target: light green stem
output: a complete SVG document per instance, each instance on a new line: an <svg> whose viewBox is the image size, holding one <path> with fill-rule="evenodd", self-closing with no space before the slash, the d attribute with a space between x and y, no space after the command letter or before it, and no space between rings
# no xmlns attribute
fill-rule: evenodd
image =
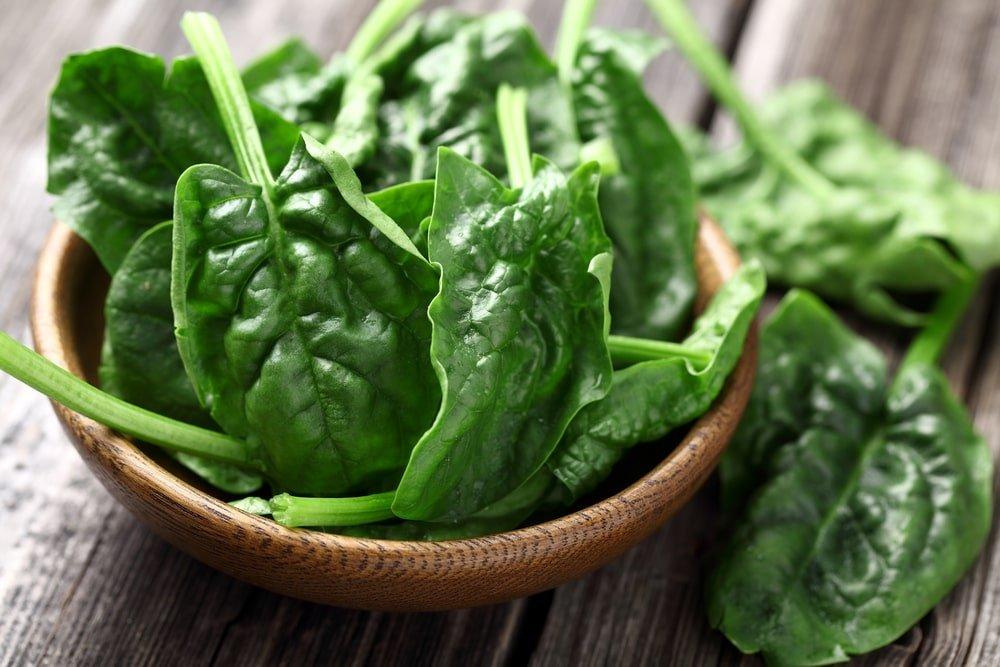
<svg viewBox="0 0 1000 667"><path fill-rule="evenodd" d="M691 349L682 344L616 335L609 335L608 340L608 346L613 360L617 363L636 363L645 361L675 358L680 358L701 364L708 363L712 357L710 353L700 350Z"/></svg>
<svg viewBox="0 0 1000 667"><path fill-rule="evenodd" d="M527 127L527 91L522 88L513 88L507 84L501 84L498 89L496 99L498 120L511 186L517 188L525 186L532 178L529 138Z"/></svg>
<svg viewBox="0 0 1000 667"><path fill-rule="evenodd" d="M367 60L387 35L391 32L422 4L423 0L382 0L368 16L357 31L346 51L346 55L350 62L360 64Z"/></svg>
<svg viewBox="0 0 1000 667"><path fill-rule="evenodd" d="M340 498L321 498L292 496L288 494L282 494L274 497L270 501L272 516L276 522L289 527L335 527L361 525L390 519L395 517L391 510L391 506L395 493L391 491L367 496Z"/></svg>
<svg viewBox="0 0 1000 667"><path fill-rule="evenodd" d="M972 275L944 293L939 297L934 309L927 318L926 325L914 339L908 349L901 364L901 369L917 364L935 364L944 350L954 329L957 325L974 294L979 281L979 276Z"/></svg>
<svg viewBox="0 0 1000 667"><path fill-rule="evenodd" d="M9 335L0 331L0 369L66 407L95 420L115 430L176 452L196 455L254 470L261 471L248 445L244 442L223 434L174 420L133 405L105 393L12 339Z"/></svg>
<svg viewBox="0 0 1000 667"><path fill-rule="evenodd" d="M770 162L816 197L827 198L835 192L835 186L825 177L806 162L765 126L739 89L725 59L705 36L682 0L645 0L674 42L698 71L711 90L735 116L747 140Z"/></svg>
<svg viewBox="0 0 1000 667"><path fill-rule="evenodd" d="M575 65L578 49L584 33L590 23L596 0L566 0L564 6L556 41L556 55L559 77L564 85L570 85Z"/></svg>
<svg viewBox="0 0 1000 667"><path fill-rule="evenodd" d="M268 193L273 185L273 177L270 172L260 136L242 80L217 20L212 15L201 12L186 12L182 19L181 26L204 71L241 171L246 178L264 188L266 197L269 201Z"/></svg>

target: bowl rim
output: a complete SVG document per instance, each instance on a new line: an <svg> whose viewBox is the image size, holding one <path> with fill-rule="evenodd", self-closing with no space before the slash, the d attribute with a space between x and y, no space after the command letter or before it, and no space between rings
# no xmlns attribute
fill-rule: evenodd
<svg viewBox="0 0 1000 667"><path fill-rule="evenodd" d="M749 332L741 357L711 408L692 424L680 443L653 468L624 489L588 506L538 524L486 536L443 541L409 541L353 537L310 530L285 528L268 518L248 514L185 482L145 454L133 442L98 423L53 402L54 408L83 459L116 497L166 539L210 564L216 564L200 547L178 542L179 533L159 527L149 508L125 501L138 485L155 493L160 510L183 508L186 521L203 521L218 539L247 539L258 547L293 549L327 550L356 559L399 562L439 559L442 553L476 553L478 572L512 561L511 545L516 543L518 553L539 552L530 560L538 564L551 551L554 540L578 554L587 553L586 562L570 569L570 576L552 579L551 586L569 580L607 562L657 529L698 490L714 469L739 420L748 399L756 364L756 320ZM61 299L67 279L80 269L83 240L58 221L48 235L39 259L31 302L31 325L36 351L82 378L82 364L67 322L65 299ZM719 227L702 214L698 228L699 278L698 311L712 294L739 267L739 258ZM622 521L630 524L621 546L601 544ZM717 273L714 285L706 289L703 264ZM252 577L251 582L277 590Z"/></svg>

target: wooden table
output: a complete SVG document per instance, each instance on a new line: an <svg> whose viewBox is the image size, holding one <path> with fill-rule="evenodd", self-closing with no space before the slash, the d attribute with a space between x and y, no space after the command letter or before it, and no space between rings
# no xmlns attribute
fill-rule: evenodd
<svg viewBox="0 0 1000 667"><path fill-rule="evenodd" d="M157 663L209 664L319 663L536 664L736 663L741 656L707 626L701 606L702 563L717 517L713 484L652 539L584 580L511 604L442 614L406 615L344 611L283 598L221 576L161 541L114 502L87 471L60 431L47 401L4 376L0 378L0 664ZM755 97L794 77L821 76L893 137L942 158L972 185L1000 189L1000 2L992 0L695 0L692 5L701 23L734 60L744 87ZM349 0L204 0L5 0L0 27L0 327L27 341L26 317L33 263L51 220L45 187L45 98L65 54L118 42L172 56L186 50L177 20L188 5L217 13L241 63L288 34L298 33L323 54L344 46L371 4ZM996 536L959 587L903 638L868 659L879 663L996 664L1000 656L1000 553ZM943 363L995 452L1000 448L1000 312L995 275L986 281ZM679 56L669 53L650 68L649 89L674 122L699 124L727 137L734 131ZM455 4L477 12L503 5L526 12L550 45L562 4L554 0L468 1ZM600 24L658 30L639 0L604 0L595 19ZM907 338L906 334L847 318L896 359Z"/></svg>

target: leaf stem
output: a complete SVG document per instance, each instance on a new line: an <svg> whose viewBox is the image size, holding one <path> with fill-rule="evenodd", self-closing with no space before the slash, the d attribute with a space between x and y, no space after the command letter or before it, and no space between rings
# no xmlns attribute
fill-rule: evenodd
<svg viewBox="0 0 1000 667"><path fill-rule="evenodd" d="M975 292L980 277L970 272L970 276L942 294L927 319L926 324L910 345L901 364L901 369L917 364L935 364L946 346L951 335Z"/></svg>
<svg viewBox="0 0 1000 667"><path fill-rule="evenodd" d="M734 115L739 123L746 138L765 158L817 198L826 198L832 195L836 188L829 180L805 161L766 127L740 91L724 58L705 37L696 21L685 6L683 0L646 0L647 4L675 43L694 66L712 91Z"/></svg>
<svg viewBox="0 0 1000 667"><path fill-rule="evenodd" d="M259 133L241 77L217 20L211 14L200 12L185 12L181 22L181 27L199 60L208 81L243 176L264 188L266 194L273 185L273 177L270 171Z"/></svg>
<svg viewBox="0 0 1000 667"><path fill-rule="evenodd" d="M597 0L566 0L564 6L556 41L556 59L560 81L565 85L570 85L575 65L578 49L584 33L590 22Z"/></svg>
<svg viewBox="0 0 1000 667"><path fill-rule="evenodd" d="M701 350L693 349L682 344L616 335L609 335L608 340L608 347L614 361L618 363L636 363L645 361L674 358L681 358L700 364L708 363L711 359L711 353Z"/></svg>
<svg viewBox="0 0 1000 667"><path fill-rule="evenodd" d="M287 494L281 494L272 498L270 502L273 520L285 526L295 527L351 526L377 522L396 517L390 510L395 491L365 496L342 498L328 498L300 497Z"/></svg>
<svg viewBox="0 0 1000 667"><path fill-rule="evenodd" d="M532 180L532 174L529 139L527 128L527 91L523 88L513 88L505 83L499 86L496 98L498 122L511 186L515 188L522 188Z"/></svg>
<svg viewBox="0 0 1000 667"><path fill-rule="evenodd" d="M387 35L391 32L422 4L423 0L382 0L368 16L356 32L346 51L346 55L349 61L355 64L360 64L367 60Z"/></svg>
<svg viewBox="0 0 1000 667"><path fill-rule="evenodd" d="M198 455L251 470L262 471L249 446L244 442L224 434L176 421L123 401L102 391L19 343L5 333L0 332L0 369L66 407L118 431L176 452Z"/></svg>

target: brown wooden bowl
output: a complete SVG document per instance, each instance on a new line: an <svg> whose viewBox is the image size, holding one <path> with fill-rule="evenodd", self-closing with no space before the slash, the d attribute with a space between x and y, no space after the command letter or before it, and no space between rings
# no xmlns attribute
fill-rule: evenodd
<svg viewBox="0 0 1000 667"><path fill-rule="evenodd" d="M539 592L579 577L599 567L650 535L691 498L711 473L738 423L751 390L755 367L756 335L752 329L743 354L716 404L693 425L681 444L651 471L624 490L586 508L545 523L487 537L441 542L418 542L359 539L280 526L270 520L244 513L170 472L160 458L100 424L54 403L55 410L80 455L106 488L135 515L166 540L210 566L271 591L311 601L372 610L439 610L493 603ZM101 312L108 279L88 245L66 227L58 223L51 232L39 260L32 305L32 326L37 351L81 377L92 376L103 330ZM698 246L699 308L737 268L740 259L715 223L702 219Z"/></svg>

